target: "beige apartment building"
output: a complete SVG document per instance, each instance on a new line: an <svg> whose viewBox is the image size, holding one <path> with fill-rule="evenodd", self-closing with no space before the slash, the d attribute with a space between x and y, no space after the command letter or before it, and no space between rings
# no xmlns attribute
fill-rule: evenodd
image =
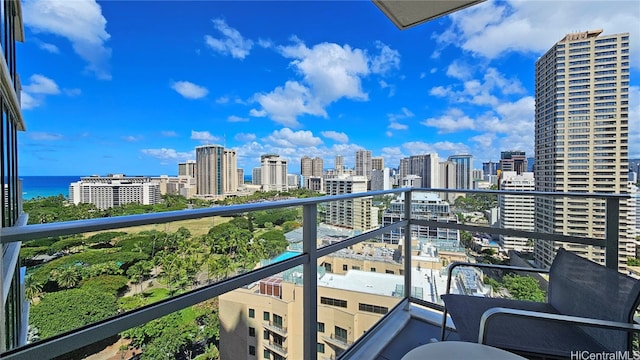
<svg viewBox="0 0 640 360"><path fill-rule="evenodd" d="M536 63L535 156L535 182L537 191L556 192L583 192L629 194L628 173L629 105L629 33L603 35L602 29L569 34L556 43ZM536 227L538 231L569 235L605 238L604 200L575 199L553 199L536 197ZM550 266L556 251L560 246L603 264L605 252L601 247L546 241L536 241L534 253L536 261L541 266ZM626 259L635 255L633 220L635 209L633 204L622 200L619 215L619 269L626 269Z"/></svg>
<svg viewBox="0 0 640 360"><path fill-rule="evenodd" d="M378 227L378 208L372 206L372 196L353 199L327 202L326 206L325 221L328 224L363 231L367 231ZM327 195L336 195L367 192L367 178L364 176L343 176L325 179L325 190Z"/></svg>
<svg viewBox="0 0 640 360"><path fill-rule="evenodd" d="M500 228L505 229L513 229L527 231L535 231L535 226L534 218L535 216L535 201L534 196L508 195L498 195L499 220ZM500 190L529 192L535 190L535 182L533 173L529 172L523 172L519 174L515 171L504 171L501 173L500 186ZM533 242L527 238L501 234L499 237L499 244L506 250L512 250L528 252L533 252Z"/></svg>
<svg viewBox="0 0 640 360"><path fill-rule="evenodd" d="M222 198L227 194L231 194L236 192L238 187L237 168L237 155L235 150L227 149L220 145L203 145L196 147L196 173L197 193L199 197L216 198Z"/></svg>
<svg viewBox="0 0 640 360"><path fill-rule="evenodd" d="M266 154L261 156L261 171L260 171L262 191L288 191L287 166L287 160L286 160L275 154Z"/></svg>

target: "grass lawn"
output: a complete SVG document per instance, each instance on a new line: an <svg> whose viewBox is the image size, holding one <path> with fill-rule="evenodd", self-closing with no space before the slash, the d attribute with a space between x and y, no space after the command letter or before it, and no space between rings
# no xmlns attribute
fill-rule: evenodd
<svg viewBox="0 0 640 360"><path fill-rule="evenodd" d="M201 219L184 220L163 224L154 224L137 226L125 228L109 230L110 231L121 231L126 232L129 234L145 231L154 230L168 232L176 232L180 227L184 227L190 231L193 236L197 236L207 234L210 228L217 225L227 222L234 218L230 217L215 216ZM85 238L104 231L100 231L98 232L93 232L85 233Z"/></svg>

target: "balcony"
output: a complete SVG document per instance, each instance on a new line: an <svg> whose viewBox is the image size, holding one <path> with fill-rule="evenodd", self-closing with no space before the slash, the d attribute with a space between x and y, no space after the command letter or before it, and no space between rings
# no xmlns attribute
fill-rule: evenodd
<svg viewBox="0 0 640 360"><path fill-rule="evenodd" d="M342 359L399 359L411 349L439 336L443 309L440 304L411 296L416 281L423 281L429 276L425 269L421 270L419 261L414 261L411 246L402 247L403 269L401 277L404 284L397 304L378 320L372 328L365 330L362 336L348 334L353 341L332 335L326 336L317 332L319 306L318 260L328 255L403 228L405 243L411 242L411 225L417 225L547 240L562 241L584 245L604 246L606 267L618 268L619 203L629 196L610 194L524 192L403 188L392 190L283 201L148 214L34 225L25 225L2 229L0 241L5 245L53 236L69 235L147 225L160 225L175 221L197 219L215 216L228 216L252 211L296 207L302 207L303 229L302 254L179 294L109 318L1 354L3 359L41 359L61 356L104 340L124 331L238 289L242 289L263 279L302 266L302 317L300 321L302 332L294 332L291 317L286 321L292 334L287 339L288 349L271 341L263 343L267 349L283 356L292 351L292 343L302 348L303 358L314 360L324 355L317 353L318 343L323 340L336 347L336 357ZM449 192L475 194L530 196L550 198L595 198L606 203L606 238L600 239L487 227L476 225L414 219L411 213L411 194L425 191L443 193ZM358 234L318 248L318 204L387 194L404 195L406 219L374 230ZM272 323L264 323L265 328L281 335L287 335L287 329ZM455 340L457 336L453 327L449 323L447 340ZM439 299L437 287L432 298Z"/></svg>
<svg viewBox="0 0 640 360"><path fill-rule="evenodd" d="M268 322L267 324L267 322L263 323L264 328L270 331L285 337L287 336L287 328L281 324L276 323L272 321Z"/></svg>

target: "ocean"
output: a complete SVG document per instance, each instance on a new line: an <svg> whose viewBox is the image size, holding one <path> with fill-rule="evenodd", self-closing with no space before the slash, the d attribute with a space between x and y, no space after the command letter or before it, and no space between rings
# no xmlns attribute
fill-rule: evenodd
<svg viewBox="0 0 640 360"><path fill-rule="evenodd" d="M69 190L69 186L72 182L76 182L80 180L80 176L19 176L22 180L23 198L25 201L39 196L43 197L56 196L61 194L68 198Z"/></svg>
<svg viewBox="0 0 640 360"><path fill-rule="evenodd" d="M56 196L61 194L68 198L69 190L69 185L73 182L79 181L81 176L21 176L23 191L23 199L28 200L39 196L42 197ZM251 175L245 175L244 178L245 183L251 183Z"/></svg>

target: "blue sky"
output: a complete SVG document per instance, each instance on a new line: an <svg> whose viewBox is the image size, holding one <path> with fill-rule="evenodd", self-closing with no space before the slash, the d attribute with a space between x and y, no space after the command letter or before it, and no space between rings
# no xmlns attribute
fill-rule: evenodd
<svg viewBox="0 0 640 360"><path fill-rule="evenodd" d="M343 155L347 166L353 166L355 150L365 148L384 158L386 167L397 167L401 157L435 152L442 158L458 153L472 153L475 168L481 168L481 162L499 159L500 151L516 149L533 156L534 61L567 33L602 28L605 34L631 32L630 157L640 157L638 122L640 118L640 1L489 1L434 21L400 32L371 1L270 1L248 2L194 1L190 2L140 1L22 0L26 42L18 45L18 68L23 86L22 103L27 132L20 133L19 171L21 175L81 175L119 173L134 175L177 175L177 163L195 158L195 146L214 142L238 150L238 165L249 174L263 153L276 153L289 160L289 173L299 173L301 156L324 157L326 168L333 168L335 155Z"/></svg>

